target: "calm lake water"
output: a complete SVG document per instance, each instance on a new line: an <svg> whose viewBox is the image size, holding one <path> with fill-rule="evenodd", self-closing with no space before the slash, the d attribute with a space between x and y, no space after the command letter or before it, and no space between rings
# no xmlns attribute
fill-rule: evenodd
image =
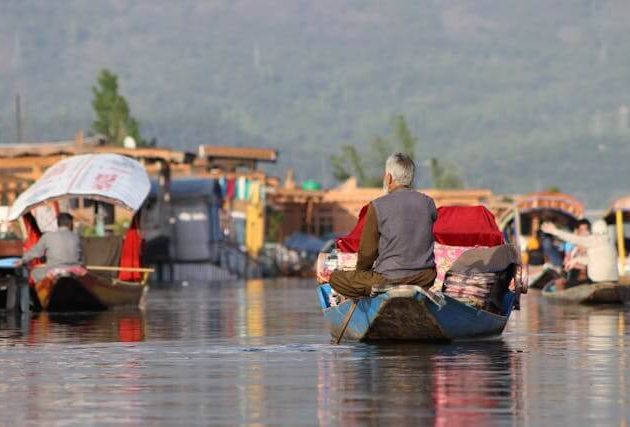
<svg viewBox="0 0 630 427"><path fill-rule="evenodd" d="M439 426L478 425L627 425L630 414L629 309L622 307L566 307L547 304L533 291L524 298L522 311L515 313L502 339L444 345L408 344L392 345L356 344L332 345L319 309L312 280L279 280L200 284L151 289L147 310L67 315L40 314L25 318L0 316L0 405L1 423L13 425L321 425L435 425Z"/></svg>

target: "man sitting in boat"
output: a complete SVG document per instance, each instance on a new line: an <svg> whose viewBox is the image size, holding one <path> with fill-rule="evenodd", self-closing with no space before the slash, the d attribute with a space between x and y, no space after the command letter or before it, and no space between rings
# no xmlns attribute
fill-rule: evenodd
<svg viewBox="0 0 630 427"><path fill-rule="evenodd" d="M22 258L22 265L34 260L46 256L46 265L34 268L31 272L33 279L37 282L41 281L49 270L55 268L82 265L83 259L80 238L73 231L73 217L67 213L60 213L57 217L58 231L45 233L34 246L25 253Z"/></svg>
<svg viewBox="0 0 630 427"><path fill-rule="evenodd" d="M553 235L565 241L586 249L586 257L577 259L575 262L586 263L588 282L603 282L618 281L617 257L615 249L609 236L606 222L602 220L598 220L593 225L593 233L586 235L580 235L560 230L552 223L544 223L541 228L543 232ZM565 284L561 282L556 283L556 290L560 290L564 288ZM574 286L582 283L574 281L566 283L566 287Z"/></svg>
<svg viewBox="0 0 630 427"><path fill-rule="evenodd" d="M334 271L330 278L330 284L335 291L347 297L354 298L369 296L374 285L417 285L429 290L436 278L436 272L433 251L434 247L433 224L438 216L434 200L412 188L415 172L415 164L409 156L401 153L394 153L386 161L384 179L384 195L369 204L360 240L356 270L352 271Z"/></svg>

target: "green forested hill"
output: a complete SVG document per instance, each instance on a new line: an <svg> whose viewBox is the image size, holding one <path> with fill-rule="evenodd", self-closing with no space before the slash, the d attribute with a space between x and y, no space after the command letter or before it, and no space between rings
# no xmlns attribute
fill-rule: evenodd
<svg viewBox="0 0 630 427"><path fill-rule="evenodd" d="M90 88L103 66L119 74L122 90L141 125L145 138L157 137L160 145L192 148L201 143L273 146L282 150L278 171L291 164L301 178L314 177L332 185L327 157L345 143L367 146L374 136L388 134L393 116L403 113L421 142L418 158L437 156L455 163L468 186L489 186L496 192L530 191L556 185L599 206L617 194L630 193L630 179L624 178L630 159L630 3L625 0L285 0L101 0L95 3L82 0L5 0L0 3L0 141L15 140L14 97L18 90L23 99L26 138L33 140L67 138L91 124Z"/></svg>

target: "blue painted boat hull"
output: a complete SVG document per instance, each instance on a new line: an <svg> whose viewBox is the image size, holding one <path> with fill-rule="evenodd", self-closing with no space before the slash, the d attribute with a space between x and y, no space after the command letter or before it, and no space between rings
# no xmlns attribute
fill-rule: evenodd
<svg viewBox="0 0 630 427"><path fill-rule="evenodd" d="M515 299L515 293L507 292L504 299L504 312L500 315L478 309L444 295L445 304L441 306L432 301L418 288L411 286L400 286L376 296L360 299L343 336L343 340L360 341L383 340L409 340L448 341L500 335L503 331L511 313ZM330 285L325 284L318 287L318 294L324 317L328 324L333 338L338 338L352 304L350 300L333 307L329 306Z"/></svg>

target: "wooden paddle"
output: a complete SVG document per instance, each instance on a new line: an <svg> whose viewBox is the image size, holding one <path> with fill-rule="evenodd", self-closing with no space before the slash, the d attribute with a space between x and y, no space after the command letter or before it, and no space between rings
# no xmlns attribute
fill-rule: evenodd
<svg viewBox="0 0 630 427"><path fill-rule="evenodd" d="M154 269L150 268L140 268L128 267L106 266L97 266L89 265L84 268L95 271L106 271L129 272L136 272L143 273L143 277L140 283L141 285L145 285L148 279L149 275L155 271Z"/></svg>
<svg viewBox="0 0 630 427"><path fill-rule="evenodd" d="M104 271L115 271L132 272L153 273L155 270L151 268L139 268L127 267L105 266L95 266L89 265L84 267L89 270Z"/></svg>
<svg viewBox="0 0 630 427"><path fill-rule="evenodd" d="M348 325L357 306L357 300L352 300L352 304L344 320L344 323L339 335L335 343L336 344L338 345L341 341L344 335Z"/></svg>

